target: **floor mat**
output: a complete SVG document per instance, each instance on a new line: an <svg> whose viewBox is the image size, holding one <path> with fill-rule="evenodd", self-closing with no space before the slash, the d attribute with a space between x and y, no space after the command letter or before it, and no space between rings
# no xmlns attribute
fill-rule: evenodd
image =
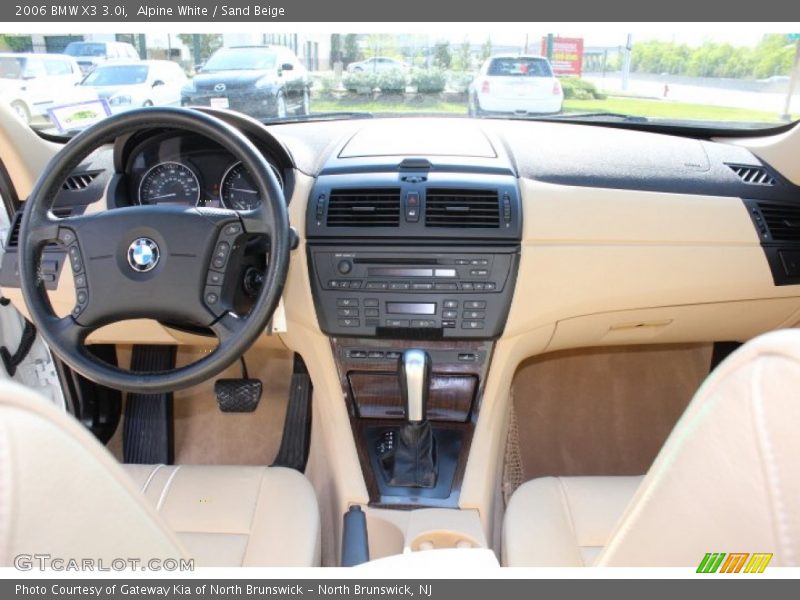
<svg viewBox="0 0 800 600"><path fill-rule="evenodd" d="M530 359L520 366L512 384L524 480L546 475L634 475L646 472L672 428L708 372L713 347L709 344L648 347L637 346L564 351Z"/></svg>
<svg viewBox="0 0 800 600"><path fill-rule="evenodd" d="M293 354L287 350L252 349L245 356L250 377L259 378L263 383L263 394L257 409L251 413L221 413L216 404L213 379L202 384L174 394L174 418L175 464L208 464L267 465L272 463L280 446L288 396L289 382L292 374ZM201 357L203 350L182 348L178 350L177 366L185 365ZM122 423L108 445L109 450L120 459ZM220 374L216 378L233 378L241 376L241 365L237 362ZM118 354L120 365L128 365L130 360L130 347L119 347Z"/></svg>

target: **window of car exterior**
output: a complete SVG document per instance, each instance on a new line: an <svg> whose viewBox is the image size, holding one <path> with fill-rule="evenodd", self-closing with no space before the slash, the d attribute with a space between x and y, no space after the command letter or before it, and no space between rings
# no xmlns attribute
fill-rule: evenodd
<svg viewBox="0 0 800 600"><path fill-rule="evenodd" d="M487 74L491 76L548 77L552 77L552 72L546 61L534 58L498 58L491 61Z"/></svg>
<svg viewBox="0 0 800 600"><path fill-rule="evenodd" d="M48 76L63 76L72 74L72 67L69 62L59 59L45 59L45 68Z"/></svg>
<svg viewBox="0 0 800 600"><path fill-rule="evenodd" d="M94 69L83 81L83 85L98 86L131 85L144 83L147 79L148 73L148 65L107 65Z"/></svg>

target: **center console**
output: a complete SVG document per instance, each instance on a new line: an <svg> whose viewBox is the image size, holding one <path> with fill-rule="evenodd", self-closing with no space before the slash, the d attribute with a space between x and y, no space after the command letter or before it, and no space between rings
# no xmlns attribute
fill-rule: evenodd
<svg viewBox="0 0 800 600"><path fill-rule="evenodd" d="M480 156L463 157L352 156L342 151L324 167L310 196L306 223L307 257L318 322L330 339L372 508L457 507L461 481L495 341L503 332L515 286L520 250L522 215L517 180L509 161L488 140Z"/></svg>

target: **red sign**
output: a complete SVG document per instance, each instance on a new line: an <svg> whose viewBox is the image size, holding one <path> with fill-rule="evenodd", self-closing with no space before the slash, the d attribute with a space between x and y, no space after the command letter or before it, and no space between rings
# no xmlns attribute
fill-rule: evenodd
<svg viewBox="0 0 800 600"><path fill-rule="evenodd" d="M552 37L552 54L550 60L553 70L556 75L567 75L580 76L582 71L583 51L583 38L574 38ZM547 37L542 38L542 47L541 54L547 57Z"/></svg>

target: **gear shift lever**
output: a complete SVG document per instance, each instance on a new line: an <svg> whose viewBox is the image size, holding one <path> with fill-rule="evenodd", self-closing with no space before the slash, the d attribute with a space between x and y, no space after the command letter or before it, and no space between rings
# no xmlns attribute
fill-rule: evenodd
<svg viewBox="0 0 800 600"><path fill-rule="evenodd" d="M426 418L426 407L430 382L431 358L424 350L408 349L400 358L399 370L401 394L406 408L406 423L400 428L389 484L393 486L430 488L436 486L437 472L435 440L430 424Z"/></svg>
<svg viewBox="0 0 800 600"><path fill-rule="evenodd" d="M431 360L427 352L416 349L409 349L402 354L400 364L400 380L401 394L405 405L407 422L413 423L425 421L430 377L430 368Z"/></svg>

